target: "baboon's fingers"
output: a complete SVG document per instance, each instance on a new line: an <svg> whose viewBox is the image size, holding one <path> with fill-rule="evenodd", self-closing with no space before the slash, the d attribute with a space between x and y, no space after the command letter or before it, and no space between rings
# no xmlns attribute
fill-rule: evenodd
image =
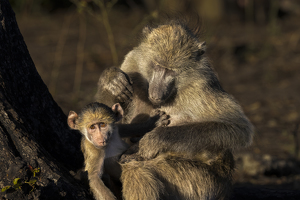
<svg viewBox="0 0 300 200"><path fill-rule="evenodd" d="M163 111L160 111L159 114L159 116L162 116L167 114Z"/></svg>
<svg viewBox="0 0 300 200"><path fill-rule="evenodd" d="M119 81L115 79L115 80L112 81L110 88L113 94L113 95L118 96L123 95L121 94L125 92L123 91L126 91L126 89L124 85L119 82ZM130 93L127 94L131 95Z"/></svg>
<svg viewBox="0 0 300 200"><path fill-rule="evenodd" d="M126 100L127 100L125 96L120 95L118 96L117 97L118 102L126 102Z"/></svg>
<svg viewBox="0 0 300 200"><path fill-rule="evenodd" d="M161 120L165 120L170 118L170 116L165 113L161 115L160 118Z"/></svg>
<svg viewBox="0 0 300 200"><path fill-rule="evenodd" d="M156 109L152 111L151 111L150 115L151 117L158 116L160 112L160 110Z"/></svg>
<svg viewBox="0 0 300 200"><path fill-rule="evenodd" d="M152 111L150 115L150 116L155 117L155 116L159 117L165 114L165 112L158 109L157 109L153 111Z"/></svg>
<svg viewBox="0 0 300 200"><path fill-rule="evenodd" d="M161 117L160 120L155 124L158 126L166 126L170 124L170 120L167 116L162 119Z"/></svg>
<svg viewBox="0 0 300 200"><path fill-rule="evenodd" d="M122 75L119 79L120 82L126 89L127 90L132 94L133 94L133 91L132 82L128 76L128 78L123 74L122 73L123 77Z"/></svg>
<svg viewBox="0 0 300 200"><path fill-rule="evenodd" d="M161 125L162 126L166 126L170 124L170 122L169 118L162 120Z"/></svg>
<svg viewBox="0 0 300 200"><path fill-rule="evenodd" d="M123 93L121 94L118 96L117 95L117 99L121 102L127 102L125 101L132 99L130 97Z"/></svg>
<svg viewBox="0 0 300 200"><path fill-rule="evenodd" d="M126 90L124 90L123 93L125 95L130 99L134 96L133 95L130 91Z"/></svg>
<svg viewBox="0 0 300 200"><path fill-rule="evenodd" d="M151 117L157 117L158 119L156 123L156 126L167 126L170 122L169 118L171 117L165 113L165 112L158 109L156 109L152 114L154 115Z"/></svg>
<svg viewBox="0 0 300 200"><path fill-rule="evenodd" d="M116 80L113 80L110 88L111 88L113 95L118 96L116 97L122 100L125 101L132 98L133 97L133 93L128 90L123 84L123 83L119 81L121 80L114 79Z"/></svg>

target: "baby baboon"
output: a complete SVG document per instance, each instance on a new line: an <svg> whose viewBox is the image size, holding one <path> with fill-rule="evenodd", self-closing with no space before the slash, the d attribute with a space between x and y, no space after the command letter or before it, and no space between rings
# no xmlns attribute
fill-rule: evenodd
<svg viewBox="0 0 300 200"><path fill-rule="evenodd" d="M170 124L166 126L155 127L144 135L139 142L138 152L132 157L121 158L122 166L121 180L123 184L123 199L226 199L230 193L231 183L231 176L234 166L232 150L250 145L252 141L253 129L251 124L234 98L223 90L205 54L206 44L199 41L197 31L189 29L185 23L174 21L153 28L147 27L143 30L143 38L140 44L127 54L121 68L111 68L107 70L100 76L96 100L109 104L119 102L124 108L125 116L122 122L128 124L146 121L153 110L158 108L170 116Z"/></svg>
<svg viewBox="0 0 300 200"><path fill-rule="evenodd" d="M118 128L115 123L123 117L123 110L119 103L114 104L111 108L101 103L96 102L88 104L86 107L85 106L79 114L73 111L69 111L68 124L70 128L80 131L83 135L81 144L81 148L85 159L85 169L88 173L89 185L96 199L116 199L112 193L104 184L101 180L104 168L107 173L115 179L120 177L120 165L114 160L118 160L120 155L128 148L128 145L120 138ZM134 126L134 129L151 130L152 127L167 125L168 121L168 117L165 113L155 109L151 116L144 124L127 125L123 126L123 130L131 130L130 126ZM123 135L130 135L126 133Z"/></svg>
<svg viewBox="0 0 300 200"><path fill-rule="evenodd" d="M114 123L120 120L123 114L123 109L118 103L113 105L112 108L97 102L88 104L77 116L77 113L73 111L69 111L68 122L69 127L80 131L83 135L81 146L85 160L85 169L88 173L89 184L94 197L98 200L103 199L107 200L112 199L116 199L112 192L105 186L101 179L103 173L104 163L104 159L120 155L129 147L119 136L118 130Z"/></svg>

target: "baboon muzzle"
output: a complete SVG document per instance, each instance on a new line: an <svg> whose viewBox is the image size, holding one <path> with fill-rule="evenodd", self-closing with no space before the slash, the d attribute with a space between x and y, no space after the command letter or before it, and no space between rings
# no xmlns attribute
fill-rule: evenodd
<svg viewBox="0 0 300 200"><path fill-rule="evenodd" d="M151 80L149 82L149 87L148 91L149 99L153 104L158 105L166 101L169 97L174 86L174 79L171 73L168 72L170 71L164 68L160 68L154 70Z"/></svg>

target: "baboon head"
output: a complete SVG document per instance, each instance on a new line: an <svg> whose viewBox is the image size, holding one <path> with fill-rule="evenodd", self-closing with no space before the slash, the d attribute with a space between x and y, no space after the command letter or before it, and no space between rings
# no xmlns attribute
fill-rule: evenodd
<svg viewBox="0 0 300 200"><path fill-rule="evenodd" d="M96 102L88 104L86 107L85 106L79 114L73 111L69 112L68 120L68 124L70 128L80 131L86 138L90 142L97 148L103 147L107 145L111 137L113 132L114 124L116 121L120 120L123 115L123 110L119 103L115 104L110 108L103 104Z"/></svg>
<svg viewBox="0 0 300 200"><path fill-rule="evenodd" d="M140 48L142 52L144 61L142 72L144 76L148 81L149 85L148 90L148 97L151 102L156 105L160 105L171 100L175 97L178 90L189 82L193 80L193 70L198 70L203 57L205 50L205 42L199 42L195 34L190 30L179 23L174 22L167 25L162 25L155 28L151 28L147 27L143 30L144 36L143 42L141 43Z"/></svg>

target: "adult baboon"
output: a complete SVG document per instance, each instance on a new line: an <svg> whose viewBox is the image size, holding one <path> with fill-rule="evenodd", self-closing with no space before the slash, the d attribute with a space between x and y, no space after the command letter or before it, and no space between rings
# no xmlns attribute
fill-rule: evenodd
<svg viewBox="0 0 300 200"><path fill-rule="evenodd" d="M231 151L236 148L248 146L252 142L253 129L238 103L228 94L223 90L205 55L205 42L199 42L197 32L188 28L183 22L171 21L155 28L146 27L143 31L143 38L140 44L127 54L121 68L111 68L105 71L100 77L96 97L97 101L110 105L120 102L125 111L125 115L123 119L123 124L143 122L148 119L150 114L154 109L158 108L170 116L170 125L157 127L150 130L145 130L141 135L147 132L139 142L138 151L134 156L121 159L122 165L122 171L121 180L123 184L123 199L223 199L227 198L231 187L231 176L234 165ZM131 134L138 134L134 130Z"/></svg>

